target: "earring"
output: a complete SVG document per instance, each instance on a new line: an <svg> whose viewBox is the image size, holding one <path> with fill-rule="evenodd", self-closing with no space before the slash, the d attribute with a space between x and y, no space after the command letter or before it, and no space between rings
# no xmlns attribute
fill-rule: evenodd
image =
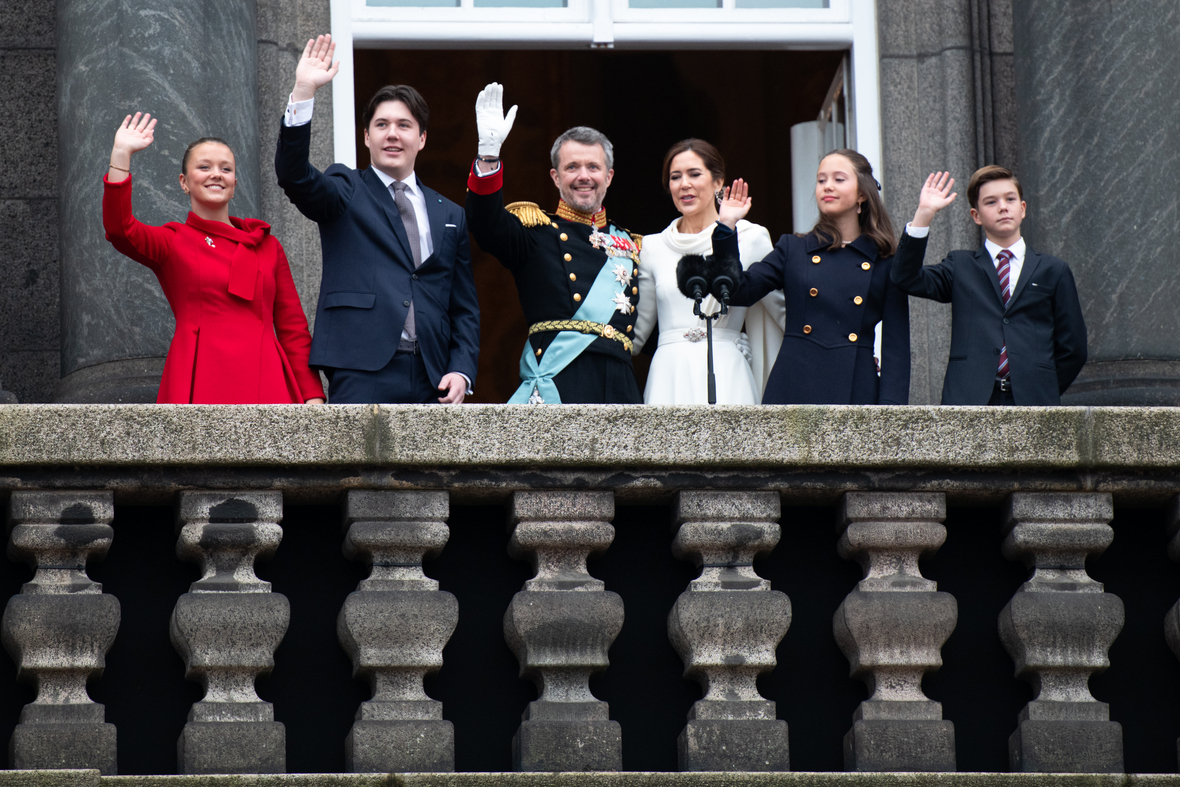
<svg viewBox="0 0 1180 787"><path fill-rule="evenodd" d="M716 202L722 202L724 198L724 189L717 189L714 194Z"/></svg>
<svg viewBox="0 0 1180 787"><path fill-rule="evenodd" d="M189 196L190 192L188 188L185 188L183 189L185 194Z"/></svg>
<svg viewBox="0 0 1180 787"><path fill-rule="evenodd" d="M857 211L858 215L861 214L862 210L862 205L863 203L858 202Z"/></svg>

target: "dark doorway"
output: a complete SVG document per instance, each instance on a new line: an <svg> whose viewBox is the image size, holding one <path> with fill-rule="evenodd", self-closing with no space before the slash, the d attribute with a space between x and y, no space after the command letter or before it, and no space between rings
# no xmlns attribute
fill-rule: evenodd
<svg viewBox="0 0 1180 787"><path fill-rule="evenodd" d="M659 180L662 157L674 142L693 135L714 142L725 156L729 178L742 177L750 181L754 203L749 220L766 226L774 239L792 228L789 126L816 118L843 54L838 51L490 51L358 50L355 54L355 91L358 114L371 95L384 84L410 83L421 92L431 106L431 124L416 173L433 188L463 205L467 170L476 152L475 97L483 85L496 80L505 86L505 108L517 103L520 112L502 153L505 163L505 201L533 201L552 211L558 195L549 177L551 141L572 125L590 125L604 132L615 146L615 176L606 201L608 216L641 235L662 231L677 215ZM518 386L518 360L526 328L511 275L473 243L473 262L482 316L480 365L474 402L504 403ZM358 127L358 167L368 166L368 156ZM642 389L647 364L637 358L636 369Z"/></svg>

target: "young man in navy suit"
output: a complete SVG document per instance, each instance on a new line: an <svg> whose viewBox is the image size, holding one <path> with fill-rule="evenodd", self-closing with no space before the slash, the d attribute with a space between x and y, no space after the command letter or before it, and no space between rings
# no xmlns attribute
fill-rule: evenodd
<svg viewBox="0 0 1180 787"><path fill-rule="evenodd" d="M923 188L916 214L901 237L891 274L894 283L908 294L952 304L952 330L950 354L944 382L942 405L1060 405L1060 396L1078 375L1087 357L1086 330L1073 276L1065 261L1030 249L1019 233L1026 208L1020 183L1010 170L990 164L974 172L967 189L971 218L984 229L986 240L981 249L952 251L940 264L922 267L930 223L936 213L954 202L953 181L946 172L930 174Z"/></svg>
<svg viewBox="0 0 1180 787"><path fill-rule="evenodd" d="M479 317L464 209L423 185L413 172L417 156L426 143L429 109L417 91L407 85L385 86L372 97L363 114L364 140L373 165L361 172L337 163L321 173L308 162L313 93L336 75L339 65L332 62L335 46L327 35L309 41L297 67L295 82L281 129L275 163L280 186L303 214L319 224L323 257L323 269L310 361L329 377L329 403L461 403L475 379L478 355Z"/></svg>

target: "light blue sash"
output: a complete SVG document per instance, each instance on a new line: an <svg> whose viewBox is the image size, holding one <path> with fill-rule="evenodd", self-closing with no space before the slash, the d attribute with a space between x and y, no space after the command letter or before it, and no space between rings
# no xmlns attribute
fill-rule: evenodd
<svg viewBox="0 0 1180 787"><path fill-rule="evenodd" d="M523 382L507 403L514 404L539 403L530 401L535 391L544 404L559 404L562 400L552 379L599 337L595 334L584 334L572 331L560 331L545 350L543 359L539 363L527 339L520 359L520 374ZM594 282L582 303L571 319L582 320L604 324L609 322L616 308L613 298L620 291L613 288L617 283L614 271L615 265L622 264L630 268L631 260L625 257L613 257L608 255ZM612 235L616 229L611 225Z"/></svg>

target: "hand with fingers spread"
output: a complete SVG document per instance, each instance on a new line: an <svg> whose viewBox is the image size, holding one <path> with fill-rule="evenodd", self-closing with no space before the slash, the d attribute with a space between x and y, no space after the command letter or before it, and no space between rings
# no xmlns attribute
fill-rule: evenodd
<svg viewBox="0 0 1180 787"><path fill-rule="evenodd" d="M926 180L919 197L919 204L911 224L915 227L928 227L935 214L952 203L958 195L950 190L954 187L954 179L950 177L949 172L936 172L930 174Z"/></svg>
<svg viewBox="0 0 1180 787"><path fill-rule="evenodd" d="M128 114L117 131L109 162L108 181L114 183L121 182L129 176L131 155L150 146L154 140L154 131L157 121L148 113L136 112L134 116Z"/></svg>
<svg viewBox="0 0 1180 787"><path fill-rule="evenodd" d="M737 221L744 218L752 206L752 199L749 195L748 185L742 178L738 178L733 183L731 187L727 187L724 191L718 213L719 221L732 229L736 227Z"/></svg>
<svg viewBox="0 0 1180 787"><path fill-rule="evenodd" d="M499 157L501 147L512 127L519 107L514 104L505 116L503 109L503 86L497 83L491 83L478 93L475 109L478 133L478 155L482 158L495 159Z"/></svg>
<svg viewBox="0 0 1180 787"><path fill-rule="evenodd" d="M340 62L333 63L336 44L330 35L320 35L314 39L309 39L297 66L294 86L291 96L292 101L296 102L311 99L318 88L330 82L339 71Z"/></svg>

